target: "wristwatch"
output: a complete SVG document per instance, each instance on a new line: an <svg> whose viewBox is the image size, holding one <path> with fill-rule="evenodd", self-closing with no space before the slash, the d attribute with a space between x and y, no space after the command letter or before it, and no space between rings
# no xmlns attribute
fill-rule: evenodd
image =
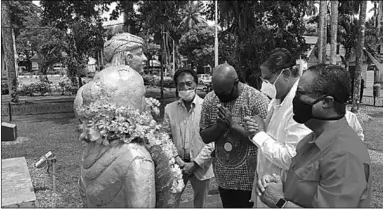
<svg viewBox="0 0 383 209"><path fill-rule="evenodd" d="M279 208L284 208L286 205L288 201L283 198L280 198L278 202L276 203L276 207Z"/></svg>

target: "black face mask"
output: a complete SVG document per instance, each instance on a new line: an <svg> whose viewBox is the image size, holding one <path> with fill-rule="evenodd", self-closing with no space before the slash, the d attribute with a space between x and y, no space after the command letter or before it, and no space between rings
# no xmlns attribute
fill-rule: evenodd
<svg viewBox="0 0 383 209"><path fill-rule="evenodd" d="M310 119L327 120L338 120L344 117L344 115L342 116L331 118L325 118L314 116L312 113L312 106L324 99L327 96L323 96L314 101L313 103L309 104L306 103L302 101L296 96L295 96L293 100L293 114L294 112L293 119L298 123L303 124L310 120Z"/></svg>
<svg viewBox="0 0 383 209"><path fill-rule="evenodd" d="M236 91L236 89L238 86L238 81L236 81L236 82L231 90L229 94L218 94L216 93L217 96L221 102L226 103L234 100L238 98L239 96L238 91Z"/></svg>

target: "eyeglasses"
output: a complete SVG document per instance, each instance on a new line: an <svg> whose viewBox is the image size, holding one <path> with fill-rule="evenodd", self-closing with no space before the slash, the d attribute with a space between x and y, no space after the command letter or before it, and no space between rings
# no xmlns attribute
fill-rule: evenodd
<svg viewBox="0 0 383 209"><path fill-rule="evenodd" d="M334 96L321 91L313 91L309 92L299 91L299 89L296 93L297 96L308 95L315 95L320 97L318 98L329 96L333 97L334 101L341 104L345 103L341 101Z"/></svg>

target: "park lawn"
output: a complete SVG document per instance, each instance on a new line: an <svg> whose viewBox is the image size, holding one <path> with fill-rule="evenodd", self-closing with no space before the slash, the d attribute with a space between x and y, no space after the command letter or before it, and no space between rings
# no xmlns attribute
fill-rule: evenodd
<svg viewBox="0 0 383 209"><path fill-rule="evenodd" d="M380 155L371 156L373 162L372 167L372 173L373 177L372 184L372 200L371 207L378 208L383 208L383 178L382 180L383 174L383 107L362 106L360 112L368 115L372 117L372 121L363 124L364 133L365 135L365 143L369 150L373 151Z"/></svg>
<svg viewBox="0 0 383 209"><path fill-rule="evenodd" d="M25 157L29 168L37 198L41 207L82 207L82 202L80 197L77 183L80 173L79 165L81 157L82 143L78 141L79 132L77 132L78 122L73 113L65 114L50 114L29 116L15 117L13 122L17 124L19 139L15 142L2 142L2 151L1 155L2 159L17 157ZM374 150L379 153L383 153L382 141L383 129L383 117L377 117L364 125L366 132L366 143L369 148ZM57 193L53 195L51 176L47 174L46 169L36 169L32 164L48 151L52 151L57 157ZM383 159L379 159L378 163L373 164L372 170L373 180L373 200L371 206L376 207L383 207L383 181L381 177L383 176ZM182 198L183 201L190 201L193 197L193 193L189 182ZM383 108L372 108L365 111L363 106L361 111L372 115L381 112ZM214 179L211 184L211 189L210 194L217 193L217 185ZM169 102L174 101L176 98L170 98L163 101L162 108Z"/></svg>

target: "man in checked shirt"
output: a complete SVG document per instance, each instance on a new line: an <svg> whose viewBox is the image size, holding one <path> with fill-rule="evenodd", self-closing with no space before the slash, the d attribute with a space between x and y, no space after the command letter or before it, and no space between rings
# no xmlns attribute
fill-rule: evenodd
<svg viewBox="0 0 383 209"><path fill-rule="evenodd" d="M182 168L185 185L190 180L192 186L194 191L194 206L199 208L204 207L210 180L214 175L211 162L211 154L214 148L212 143L205 145L200 136L199 131L199 124L203 99L200 98L196 93L196 89L198 82L197 74L193 70L181 69L174 74L174 80L181 99L169 104L165 108L164 122L163 126L171 133L173 141L178 151L178 156L176 156L176 163ZM176 207L179 207L179 202L181 198L179 197Z"/></svg>
<svg viewBox="0 0 383 209"><path fill-rule="evenodd" d="M257 161L257 147L248 140L250 134L244 127L245 122L243 117L258 115L262 118L266 117L269 100L264 94L249 86L239 82L237 73L233 67L227 64L223 64L216 67L213 73L212 79L213 85L213 91L207 94L203 102L200 125L201 130L200 132L202 139L205 143L209 143L214 142L215 148L213 162L213 167L218 185L221 198L224 208L250 208L254 205L250 200L252 187L255 176L255 172Z"/></svg>

